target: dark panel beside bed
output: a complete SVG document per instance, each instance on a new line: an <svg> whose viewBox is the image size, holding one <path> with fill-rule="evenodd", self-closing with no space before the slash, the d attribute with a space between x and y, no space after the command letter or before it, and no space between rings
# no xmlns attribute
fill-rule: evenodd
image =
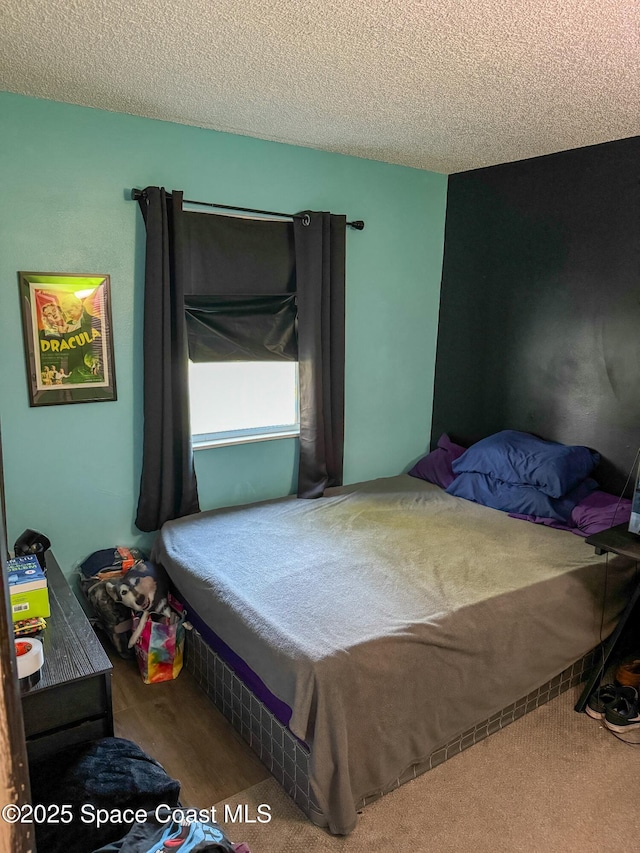
<svg viewBox="0 0 640 853"><path fill-rule="evenodd" d="M518 429L570 444L586 444L601 452L604 460L595 475L604 490L620 492L640 441L640 138L635 138L454 175L449 180L444 262L435 381L432 446L444 431L465 445L504 428Z"/></svg>

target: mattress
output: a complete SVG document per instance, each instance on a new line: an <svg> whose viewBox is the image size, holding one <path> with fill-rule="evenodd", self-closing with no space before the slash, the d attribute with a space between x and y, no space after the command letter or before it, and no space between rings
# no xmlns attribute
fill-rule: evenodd
<svg viewBox="0 0 640 853"><path fill-rule="evenodd" d="M454 737L562 672L610 633L627 600L634 567L623 558L599 557L577 536L526 522L447 494L438 487L405 475L332 490L315 502L288 498L242 507L205 512L165 524L156 541L152 558L165 567L179 590L224 643L243 660L278 700L291 709L289 729L309 746L310 785L332 832L344 834L355 828L356 805Z"/></svg>

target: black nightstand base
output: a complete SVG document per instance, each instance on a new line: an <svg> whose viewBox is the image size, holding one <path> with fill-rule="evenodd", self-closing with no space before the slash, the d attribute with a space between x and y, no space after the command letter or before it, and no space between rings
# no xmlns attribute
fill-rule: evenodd
<svg viewBox="0 0 640 853"><path fill-rule="evenodd" d="M589 678L579 699L575 706L575 711L584 712L591 694L603 676L631 615L640 599L640 582L638 582L632 595L614 631L603 647L603 651L600 663ZM597 555L609 552L625 556L640 562L640 538L628 532L626 523L586 538L586 543L593 546Z"/></svg>

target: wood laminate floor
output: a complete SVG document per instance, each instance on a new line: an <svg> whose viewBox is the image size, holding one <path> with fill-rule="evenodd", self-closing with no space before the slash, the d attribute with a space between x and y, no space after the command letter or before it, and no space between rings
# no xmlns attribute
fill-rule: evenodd
<svg viewBox="0 0 640 853"><path fill-rule="evenodd" d="M149 755L161 763L169 775L181 782L181 803L186 806L206 808L270 777L269 772L199 687L191 675L184 668L175 681L148 685L143 683L135 660L123 660L104 642L105 648L114 667L112 685L115 735L135 742Z"/></svg>

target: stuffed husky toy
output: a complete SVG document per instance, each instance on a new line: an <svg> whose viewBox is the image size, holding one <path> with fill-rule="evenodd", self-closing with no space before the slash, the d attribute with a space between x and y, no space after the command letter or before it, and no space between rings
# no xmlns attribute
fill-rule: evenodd
<svg viewBox="0 0 640 853"><path fill-rule="evenodd" d="M128 643L129 648L133 647L140 636L151 613L156 613L168 617L172 613L168 603L168 595L169 585L168 578L164 570L148 561L139 561L118 580L106 582L106 587L109 594L116 602L120 603L134 611L141 612L140 620Z"/></svg>

